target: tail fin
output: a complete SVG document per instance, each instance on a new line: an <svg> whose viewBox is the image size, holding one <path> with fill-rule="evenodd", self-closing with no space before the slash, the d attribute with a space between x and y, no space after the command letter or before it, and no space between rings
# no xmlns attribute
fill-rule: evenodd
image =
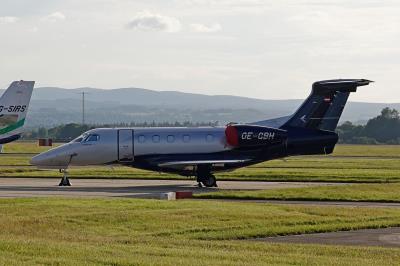
<svg viewBox="0 0 400 266"><path fill-rule="evenodd" d="M331 131L335 130L348 98L351 92L356 92L358 86L368 85L372 81L364 79L339 79L335 80L330 80L318 81L313 84L311 94L294 114L282 127L294 127L324 130Z"/></svg>
<svg viewBox="0 0 400 266"><path fill-rule="evenodd" d="M22 132L22 128L24 124L30 101L35 81L13 81L9 87L3 94L0 99L0 144L8 143L19 138Z"/></svg>

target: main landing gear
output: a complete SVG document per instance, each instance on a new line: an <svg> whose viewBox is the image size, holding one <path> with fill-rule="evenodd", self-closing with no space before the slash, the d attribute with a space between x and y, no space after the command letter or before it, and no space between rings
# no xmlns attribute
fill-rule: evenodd
<svg viewBox="0 0 400 266"><path fill-rule="evenodd" d="M216 179L214 175L211 172L211 165L198 165L197 168L196 174L197 178L198 186L201 187L204 185L206 187L217 187Z"/></svg>
<svg viewBox="0 0 400 266"><path fill-rule="evenodd" d="M198 186L201 187L204 185L206 187L218 187L217 185L215 176L211 174L206 175L208 176L198 176L197 178Z"/></svg>
<svg viewBox="0 0 400 266"><path fill-rule="evenodd" d="M66 169L60 169L60 172L64 173L63 174L63 176L59 184L59 186L71 186L71 184L68 177L68 170Z"/></svg>

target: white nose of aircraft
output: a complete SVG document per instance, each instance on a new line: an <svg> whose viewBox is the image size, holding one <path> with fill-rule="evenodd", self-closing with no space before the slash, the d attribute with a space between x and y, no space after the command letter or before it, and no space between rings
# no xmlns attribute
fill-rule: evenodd
<svg viewBox="0 0 400 266"><path fill-rule="evenodd" d="M44 166L49 165L50 161L51 161L50 157L47 153L43 153L38 155L37 155L32 158L31 158L30 162L32 165L39 166Z"/></svg>
<svg viewBox="0 0 400 266"><path fill-rule="evenodd" d="M48 151L35 156L30 160L30 163L38 167L60 168L60 169L67 166L70 162L71 158L71 153L69 148L67 144Z"/></svg>

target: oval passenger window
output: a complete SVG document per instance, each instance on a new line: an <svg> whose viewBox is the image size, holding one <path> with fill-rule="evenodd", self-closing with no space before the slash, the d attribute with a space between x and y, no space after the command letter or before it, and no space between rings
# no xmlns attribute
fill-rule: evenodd
<svg viewBox="0 0 400 266"><path fill-rule="evenodd" d="M210 134L209 133L206 137L206 141L208 142L212 142L214 138L214 136Z"/></svg>
<svg viewBox="0 0 400 266"><path fill-rule="evenodd" d="M168 135L167 138L167 142L171 143L174 142L175 138L173 135Z"/></svg>
<svg viewBox="0 0 400 266"><path fill-rule="evenodd" d="M154 135L152 138L153 142L158 143L160 140L160 136L158 135Z"/></svg>
<svg viewBox="0 0 400 266"><path fill-rule="evenodd" d="M183 142L189 142L190 140L190 136L188 135L183 135Z"/></svg>
<svg viewBox="0 0 400 266"><path fill-rule="evenodd" d="M139 143L144 143L145 141L145 136L143 135L139 135L138 139Z"/></svg>

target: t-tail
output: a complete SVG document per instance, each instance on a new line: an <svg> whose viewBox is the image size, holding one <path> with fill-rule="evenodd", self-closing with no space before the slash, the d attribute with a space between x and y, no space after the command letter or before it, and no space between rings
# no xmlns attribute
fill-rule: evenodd
<svg viewBox="0 0 400 266"><path fill-rule="evenodd" d="M5 144L20 138L28 109L35 81L13 81L9 87L3 94L0 98L0 144Z"/></svg>
<svg viewBox="0 0 400 266"><path fill-rule="evenodd" d="M364 79L338 79L332 80L317 81L313 84L311 94L300 107L280 128L288 131L288 142L287 147L288 153L293 155L300 154L310 154L331 153L338 139L338 135L334 132L337 126L349 96L351 92L356 92L357 87L367 85L372 81Z"/></svg>
<svg viewBox="0 0 400 266"><path fill-rule="evenodd" d="M346 103L351 92L356 92L358 86L363 86L367 85L372 81L364 79L339 79L335 80L330 80L318 81L313 84L311 94L295 113L283 126L286 127L296 127L331 131L335 131L337 125Z"/></svg>

